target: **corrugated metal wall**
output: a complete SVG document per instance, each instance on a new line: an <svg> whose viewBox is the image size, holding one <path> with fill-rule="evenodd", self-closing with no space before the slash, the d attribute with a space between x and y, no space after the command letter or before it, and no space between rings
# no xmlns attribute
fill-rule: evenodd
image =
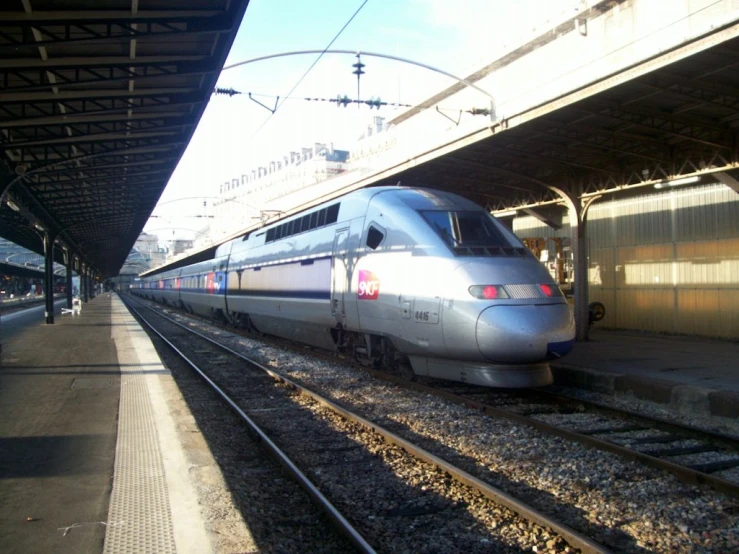
<svg viewBox="0 0 739 554"><path fill-rule="evenodd" d="M739 339L739 194L724 185L677 189L628 200L608 200L597 202L591 207L588 219L590 301L600 301L606 306L607 316L598 325L607 328L637 330ZM514 219L514 230L519 237L569 237L569 223L565 216L563 229L555 231L533 217L525 216Z"/></svg>

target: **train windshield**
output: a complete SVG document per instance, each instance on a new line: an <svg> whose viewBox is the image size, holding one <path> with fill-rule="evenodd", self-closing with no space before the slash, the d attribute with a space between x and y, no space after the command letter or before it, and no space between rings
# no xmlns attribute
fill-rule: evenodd
<svg viewBox="0 0 739 554"><path fill-rule="evenodd" d="M512 246L511 242L495 225L487 213L475 211L421 211L420 213L429 224L445 241L451 247L508 247Z"/></svg>

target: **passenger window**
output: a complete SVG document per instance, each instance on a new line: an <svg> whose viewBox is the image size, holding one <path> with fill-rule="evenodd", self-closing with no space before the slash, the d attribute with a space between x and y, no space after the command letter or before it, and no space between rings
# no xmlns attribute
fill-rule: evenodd
<svg viewBox="0 0 739 554"><path fill-rule="evenodd" d="M373 250L377 249L383 240L385 235L379 230L373 226L370 226L368 230L366 242L367 247Z"/></svg>
<svg viewBox="0 0 739 554"><path fill-rule="evenodd" d="M328 207L327 210L326 225L334 223L338 220L339 204L335 204Z"/></svg>

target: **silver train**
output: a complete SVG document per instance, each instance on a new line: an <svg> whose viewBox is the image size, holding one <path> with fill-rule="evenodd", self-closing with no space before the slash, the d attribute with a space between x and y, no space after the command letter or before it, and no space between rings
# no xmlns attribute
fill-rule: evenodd
<svg viewBox="0 0 739 554"><path fill-rule="evenodd" d="M398 187L378 187L356 191L296 215L277 221L218 247L213 259L141 279L131 292L208 317L222 318L234 325L324 348L351 353L364 364L390 367L406 373L497 387L524 387L546 385L553 381L548 361L565 355L574 345L575 327L571 309L549 273L513 234L479 206L455 194L429 189Z"/></svg>

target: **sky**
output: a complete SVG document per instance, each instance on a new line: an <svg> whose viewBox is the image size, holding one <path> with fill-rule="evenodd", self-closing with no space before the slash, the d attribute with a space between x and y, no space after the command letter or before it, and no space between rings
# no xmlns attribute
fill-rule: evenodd
<svg viewBox="0 0 739 554"><path fill-rule="evenodd" d="M160 241L193 238L195 230L204 226L220 184L300 148L318 143L333 143L335 148L348 150L375 114L391 119L407 108L384 107L379 110L351 105L344 108L328 102L306 101L302 98L335 98L339 95L357 99L357 79L352 66L357 60L353 54L324 54L309 72L319 53L287 56L259 61L222 71L217 86L243 92L236 96L213 96L177 168L144 230L160 236ZM415 61L464 77L551 27L563 14L576 15L584 0L366 0L251 0L225 65L288 52L331 49L383 54ZM364 55L365 75L361 75L359 97L415 105L454 83L453 79L415 65ZM274 114L250 99L247 92L269 107L279 106ZM356 12L355 16L331 45L332 41Z"/></svg>

